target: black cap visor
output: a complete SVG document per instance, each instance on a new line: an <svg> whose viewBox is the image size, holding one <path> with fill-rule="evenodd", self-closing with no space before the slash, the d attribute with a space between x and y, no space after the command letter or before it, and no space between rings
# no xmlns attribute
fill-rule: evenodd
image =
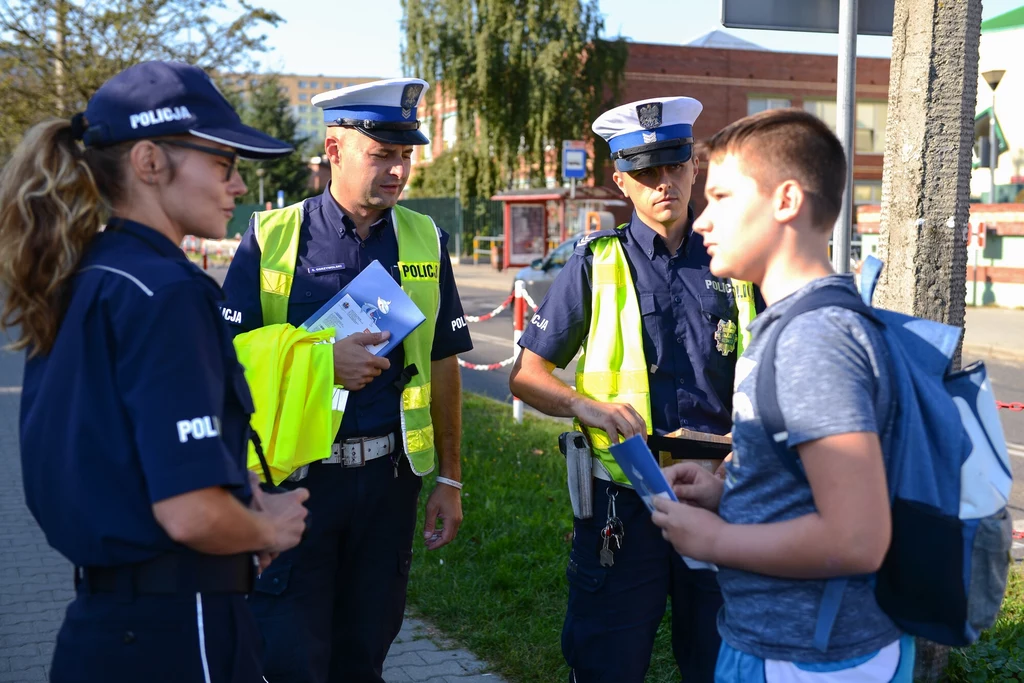
<svg viewBox="0 0 1024 683"><path fill-rule="evenodd" d="M692 138L686 138L659 142L623 149L613 154L614 164L617 171L626 172L634 172L653 167L679 164L684 163L692 158L693 149Z"/></svg>
<svg viewBox="0 0 1024 683"><path fill-rule="evenodd" d="M288 155L294 151L292 146L257 130L239 123L228 127L203 127L189 130L190 135L231 147L241 158L253 160L261 160L277 158Z"/></svg>
<svg viewBox="0 0 1024 683"><path fill-rule="evenodd" d="M341 118L327 125L353 128L374 140L384 144L407 145L424 145L429 144L429 140L419 129L420 121L398 122L382 122L366 120Z"/></svg>

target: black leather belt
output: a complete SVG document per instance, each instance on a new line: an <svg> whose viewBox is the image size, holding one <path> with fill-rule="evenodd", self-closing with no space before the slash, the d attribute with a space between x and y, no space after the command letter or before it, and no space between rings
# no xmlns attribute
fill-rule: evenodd
<svg viewBox="0 0 1024 683"><path fill-rule="evenodd" d="M221 593L248 593L252 590L257 569L255 556L251 554L220 556L189 553L165 553L142 563L109 567L75 567L75 588L90 593L157 594Z"/></svg>

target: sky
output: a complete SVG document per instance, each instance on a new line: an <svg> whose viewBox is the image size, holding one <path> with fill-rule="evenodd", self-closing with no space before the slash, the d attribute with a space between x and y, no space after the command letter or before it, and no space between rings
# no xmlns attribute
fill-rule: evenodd
<svg viewBox="0 0 1024 683"><path fill-rule="evenodd" d="M402 12L399 0L255 0L255 5L277 12L287 21L266 31L271 52L261 57L262 69L288 73L348 76L398 77L403 75L401 69ZM734 29L722 29L720 0L600 0L599 5L605 20L605 36L623 36L635 42L684 44L713 30L722 30L772 50L837 54L838 35ZM859 35L857 53L862 56L890 57L891 38ZM1024 0L984 0L983 19L988 19L1023 5Z"/></svg>

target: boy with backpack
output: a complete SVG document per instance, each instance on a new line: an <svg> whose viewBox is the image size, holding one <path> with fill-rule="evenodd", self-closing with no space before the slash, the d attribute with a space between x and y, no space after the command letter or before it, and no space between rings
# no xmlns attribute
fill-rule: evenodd
<svg viewBox="0 0 1024 683"><path fill-rule="evenodd" d="M717 623L723 640L716 671L716 682L912 681L914 646L909 632L956 645L969 642L994 620L1005 584L1009 528L1004 502L1009 493L1009 464L984 368L947 375L959 330L864 305L852 277L835 274L828 259L828 241L842 201L847 162L840 143L824 123L804 110L769 110L733 123L708 140L707 208L694 224L707 246L714 276L749 280L760 287L768 308L751 324L752 341L737 364L733 405L733 456L723 481L688 463L664 470L682 504L656 498L654 520L679 553L718 564L724 604ZM911 443L928 458L907 455ZM875 283L867 282L867 301Z"/></svg>

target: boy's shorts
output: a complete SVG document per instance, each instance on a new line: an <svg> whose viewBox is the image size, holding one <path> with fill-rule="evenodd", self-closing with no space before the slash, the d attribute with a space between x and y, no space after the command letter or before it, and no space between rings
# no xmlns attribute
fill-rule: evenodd
<svg viewBox="0 0 1024 683"><path fill-rule="evenodd" d="M839 662L823 664L805 664L779 660L763 659L736 650L723 641L716 666L715 683L912 683L915 652L913 636L904 635L900 639L869 655Z"/></svg>

